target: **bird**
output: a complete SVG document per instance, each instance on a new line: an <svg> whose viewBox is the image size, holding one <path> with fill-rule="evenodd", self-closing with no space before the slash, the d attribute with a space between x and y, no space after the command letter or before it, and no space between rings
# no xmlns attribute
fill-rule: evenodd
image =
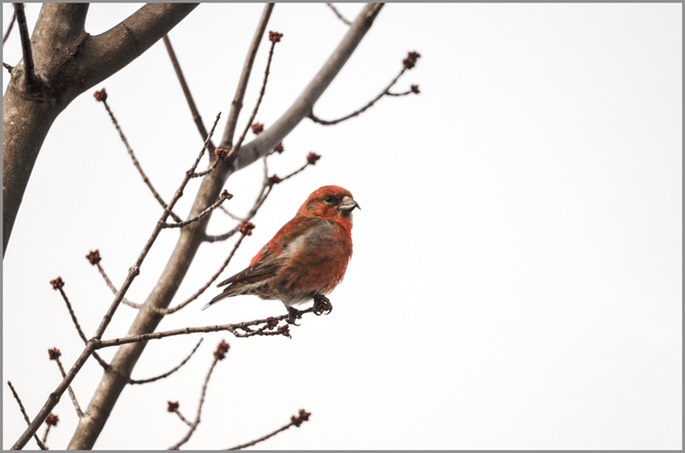
<svg viewBox="0 0 685 453"><path fill-rule="evenodd" d="M253 258L245 269L219 283L217 287L225 286L222 292L204 306L203 310L225 298L241 295L256 295L262 299L282 301L288 311L288 322L293 324L302 313L294 307L313 299L315 303L314 313L331 312L332 306L326 296L342 281L352 254L352 211L356 208L362 210L349 191L339 186L327 185L312 192L296 213Z"/></svg>

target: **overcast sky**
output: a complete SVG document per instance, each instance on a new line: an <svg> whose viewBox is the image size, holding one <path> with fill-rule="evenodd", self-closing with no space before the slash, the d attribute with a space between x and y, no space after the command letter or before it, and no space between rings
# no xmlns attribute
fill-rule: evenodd
<svg viewBox="0 0 685 453"><path fill-rule="evenodd" d="M395 76L407 51L420 51L419 65L399 81L398 91L419 83L421 95L383 99L367 113L332 128L305 121L285 140L285 152L270 159L270 171L282 176L302 165L309 150L323 155L318 164L275 188L224 276L240 271L313 190L328 183L347 187L364 209L354 213L354 255L344 281L330 296L335 308L331 315L304 319L291 338L236 339L225 333L207 335L199 351L180 372L156 384L126 387L95 447L101 449L165 449L183 437L185 426L166 410L167 400L178 401L185 416L194 417L200 389L217 343L224 337L233 346L211 379L200 426L185 448L222 449L257 438L285 424L302 407L313 413L309 421L259 445L266 449L682 449L682 4L387 4L350 61L314 109L325 119L345 115L370 99ZM98 248L112 280L120 285L157 221L161 210L135 171L104 110L91 96L95 88L107 87L111 105L147 173L164 198L170 198L202 145L163 46L160 42L129 66L75 100L53 125L33 171L3 264L3 381L12 380L32 417L60 380L46 349L59 346L68 368L83 349L63 303L48 282L59 275L87 334L92 334L113 298L97 272L83 257ZM221 110L225 118L261 5L200 5L170 35L206 124ZM347 28L322 4L278 4L268 28L285 34L276 50L269 87L257 120L269 126L292 102L340 40ZM213 289L185 309L163 320L160 329L243 321L286 312L281 303L247 296L226 300L203 312L199 309L215 294ZM199 336L185 336L149 344L132 376L139 379L167 371L189 353ZM214 273L234 244L230 242L202 246L173 304L187 298ZM142 303L163 268L179 232L163 232L127 296ZM258 163L227 180L231 210L244 213L258 192L262 170ZM95 35L116 24L140 5L99 5L90 8L86 30ZM51 449L65 448L78 422L66 394L55 410L61 421L47 440ZM9 448L26 426L4 384L3 448ZM88 363L72 385L84 409L103 373L96 363ZM104 337L125 336L136 311L122 305ZM20 60L20 46L16 29L5 45L3 61L13 65ZM232 222L218 211L209 224L210 232L223 232ZM198 185L192 183L176 211L186 214ZM245 105L251 109L259 89L256 79L249 85ZM268 45L262 45L254 71L261 78ZM350 19L362 8L358 3L339 6ZM31 30L40 5L25 5ZM12 5L3 3L3 28L9 23Z"/></svg>

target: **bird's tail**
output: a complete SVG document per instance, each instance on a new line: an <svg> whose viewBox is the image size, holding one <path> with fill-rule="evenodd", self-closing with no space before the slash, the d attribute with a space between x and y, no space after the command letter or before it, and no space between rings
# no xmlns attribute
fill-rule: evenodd
<svg viewBox="0 0 685 453"><path fill-rule="evenodd" d="M226 297L228 297L228 294L224 291L215 297L202 307L201 311L203 311L220 300Z"/></svg>

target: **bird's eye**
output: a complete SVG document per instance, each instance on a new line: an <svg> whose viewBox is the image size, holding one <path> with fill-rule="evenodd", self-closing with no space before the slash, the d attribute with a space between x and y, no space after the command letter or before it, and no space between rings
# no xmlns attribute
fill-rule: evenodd
<svg viewBox="0 0 685 453"><path fill-rule="evenodd" d="M332 205L338 204L339 203L339 199L337 197L331 196L329 195L324 198L324 201Z"/></svg>

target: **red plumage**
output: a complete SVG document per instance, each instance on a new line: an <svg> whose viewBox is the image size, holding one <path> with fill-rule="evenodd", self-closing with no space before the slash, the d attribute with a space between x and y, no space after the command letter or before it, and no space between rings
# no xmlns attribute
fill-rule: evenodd
<svg viewBox="0 0 685 453"><path fill-rule="evenodd" d="M221 299L244 294L252 294L264 299L281 300L288 308L330 293L343 278L352 254L352 218L351 211L358 206L349 191L337 186L324 186L313 192L299 209L295 217L285 224L267 244L254 257L247 268L218 284L227 287L208 303L205 308Z"/></svg>

